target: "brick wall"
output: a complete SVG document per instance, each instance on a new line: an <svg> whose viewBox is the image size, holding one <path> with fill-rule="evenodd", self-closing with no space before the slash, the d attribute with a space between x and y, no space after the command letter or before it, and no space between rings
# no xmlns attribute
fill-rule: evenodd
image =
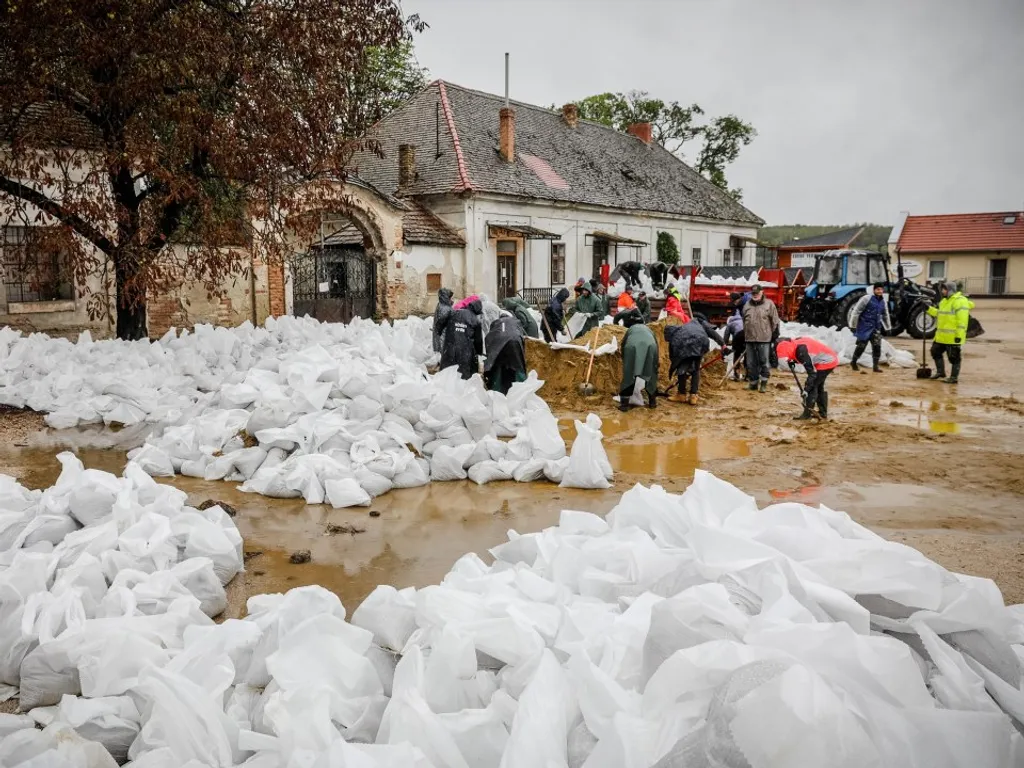
<svg viewBox="0 0 1024 768"><path fill-rule="evenodd" d="M286 314L285 281L284 264L272 265L268 267L269 303L269 314L274 317L279 317Z"/></svg>

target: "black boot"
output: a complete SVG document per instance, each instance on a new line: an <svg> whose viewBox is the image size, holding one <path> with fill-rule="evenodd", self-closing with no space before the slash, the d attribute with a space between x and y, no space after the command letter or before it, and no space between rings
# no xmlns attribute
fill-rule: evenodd
<svg viewBox="0 0 1024 768"><path fill-rule="evenodd" d="M873 366L872 370L876 373L882 372L880 365L880 358L873 358Z"/></svg>
<svg viewBox="0 0 1024 768"><path fill-rule="evenodd" d="M760 380L758 388L759 392L764 393L767 391L767 384L768 384L767 380Z"/></svg>
<svg viewBox="0 0 1024 768"><path fill-rule="evenodd" d="M935 372L931 377L932 380L940 380L946 378L945 365L936 360L936 368Z"/></svg>
<svg viewBox="0 0 1024 768"><path fill-rule="evenodd" d="M624 401L619 403L618 409L622 412L627 412L631 409L627 402Z"/></svg>
<svg viewBox="0 0 1024 768"><path fill-rule="evenodd" d="M960 370L960 363L953 363L950 377L945 379L945 383L954 384L958 384L958 377Z"/></svg>
<svg viewBox="0 0 1024 768"><path fill-rule="evenodd" d="M866 347L866 342L862 342L858 341L855 345L851 361L851 369L855 372L859 372L860 368L858 362Z"/></svg>
<svg viewBox="0 0 1024 768"><path fill-rule="evenodd" d="M657 400L656 395L649 395L649 400L647 406L650 409L657 409Z"/></svg>
<svg viewBox="0 0 1024 768"><path fill-rule="evenodd" d="M851 360L851 370L855 372L859 372L859 366L858 366L856 358L855 358Z"/></svg>
<svg viewBox="0 0 1024 768"><path fill-rule="evenodd" d="M812 412L808 407L804 407L803 412L792 420L810 420L813 416Z"/></svg>

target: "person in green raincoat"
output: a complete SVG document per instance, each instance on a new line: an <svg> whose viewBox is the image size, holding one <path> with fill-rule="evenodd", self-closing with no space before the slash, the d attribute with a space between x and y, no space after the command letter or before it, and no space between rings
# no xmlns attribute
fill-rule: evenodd
<svg viewBox="0 0 1024 768"><path fill-rule="evenodd" d="M529 311L529 304L524 300L518 297L508 297L502 301L502 307L513 314L519 321L526 335L533 338L540 338L539 327Z"/></svg>
<svg viewBox="0 0 1024 768"><path fill-rule="evenodd" d="M659 363L659 353L657 341L652 331L643 322L641 313L635 308L618 313L615 317L615 324L622 323L627 329L622 345L623 377L619 393L619 410L624 412L630 410L629 399L633 392L637 378L643 378L648 398L647 408L655 409L656 405Z"/></svg>
<svg viewBox="0 0 1024 768"><path fill-rule="evenodd" d="M591 315L587 319L583 326L577 333L575 338L579 338L591 330L597 327L600 320L605 316L604 303L599 297L593 294L590 284L584 284L580 297L575 304L575 313L585 313Z"/></svg>

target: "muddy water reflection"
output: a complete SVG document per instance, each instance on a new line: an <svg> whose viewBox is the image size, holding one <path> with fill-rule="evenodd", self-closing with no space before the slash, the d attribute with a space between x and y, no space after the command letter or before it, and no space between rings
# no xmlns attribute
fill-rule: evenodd
<svg viewBox="0 0 1024 768"><path fill-rule="evenodd" d="M279 591L307 584L321 584L337 593L352 608L380 582L401 587L439 582L457 558L470 551L485 556L487 549L505 541L509 528L528 533L555 524L562 509L580 509L604 514L613 508L626 485L604 491L562 489L552 484L503 482L479 486L471 482L435 483L419 488L393 491L375 500L369 508L335 510L326 505L308 505L301 499L275 499L239 492L237 484L180 477L160 479L185 491L193 505L211 499L223 501L238 509L236 520L248 552L261 551L247 563L249 592ZM0 446L0 473L13 475L30 488L44 488L54 484L61 470L55 454L64 449L74 450L85 466L120 475L126 461L126 450L142 442L144 433L97 430L40 433L24 448ZM615 471L649 482L663 482L666 477L689 478L702 462L750 454L746 443L734 440L715 440L704 436L664 437L662 442L637 444L628 442L633 422L609 419L604 426L607 452ZM328 524L348 524L364 529L362 533L327 535ZM295 566L288 561L291 552L308 548L313 562ZM576 436L571 421L560 423L568 443Z"/></svg>

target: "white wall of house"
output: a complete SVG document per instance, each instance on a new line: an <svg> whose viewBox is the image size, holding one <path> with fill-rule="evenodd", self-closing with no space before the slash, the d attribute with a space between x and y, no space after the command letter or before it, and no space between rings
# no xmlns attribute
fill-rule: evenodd
<svg viewBox="0 0 1024 768"><path fill-rule="evenodd" d="M652 214L508 199L481 195L466 200L463 223L450 219L449 224L464 230L467 242L466 275L466 291L494 295L497 287L495 240L489 237L488 223L527 225L560 235L558 242L565 244L565 282L571 285L579 276L591 277L593 273L593 238L586 236L596 230L615 234L650 244L640 248L618 247L618 261L636 260L649 264L657 260L656 243L659 230L671 233L679 247L681 264L692 264L693 249L700 248L700 262L707 267L723 265L723 252L730 247L730 236L755 237L757 228L748 224L703 221L660 214ZM543 240L519 240L516 288L549 287L550 242ZM742 265L753 267L755 252L753 248L744 248ZM616 255L614 247L609 245L609 259L614 266Z"/></svg>
<svg viewBox="0 0 1024 768"><path fill-rule="evenodd" d="M388 309L391 316L403 316L411 314L428 314L434 311L437 301L436 290L429 290L430 283L437 280L441 287L449 288L459 297L466 295L465 272L465 252L463 248L413 244L392 252L388 266Z"/></svg>

